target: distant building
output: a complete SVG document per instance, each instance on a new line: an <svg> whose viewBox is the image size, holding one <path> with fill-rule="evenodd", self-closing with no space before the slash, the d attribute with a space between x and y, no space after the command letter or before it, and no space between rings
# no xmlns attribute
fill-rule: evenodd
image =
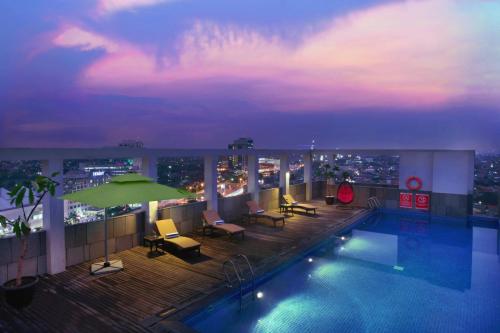
<svg viewBox="0 0 500 333"><path fill-rule="evenodd" d="M119 143L119 147L130 148L142 148L144 147L144 143L140 141L136 140L123 140L123 141Z"/></svg>
<svg viewBox="0 0 500 333"><path fill-rule="evenodd" d="M235 140L234 139L233 143L229 144L228 147L229 150L243 150L252 149L254 148L254 144L253 139L249 138L239 138ZM236 166L239 165L244 168L246 168L247 162L247 161L246 157L239 155L233 155L229 157L229 162L232 166Z"/></svg>

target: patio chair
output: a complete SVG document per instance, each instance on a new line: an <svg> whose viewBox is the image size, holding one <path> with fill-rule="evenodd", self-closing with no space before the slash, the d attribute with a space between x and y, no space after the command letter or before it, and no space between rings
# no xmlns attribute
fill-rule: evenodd
<svg viewBox="0 0 500 333"><path fill-rule="evenodd" d="M285 222L285 216L281 214L272 212L266 211L262 209L258 206L257 202L253 201L247 201L247 203L246 203L249 208L249 213L244 215L251 221L252 216L256 221L260 218L264 218L272 220L275 228L276 226L276 222L280 221L282 222L282 226L284 226Z"/></svg>
<svg viewBox="0 0 500 333"><path fill-rule="evenodd" d="M204 223L203 229L203 233L205 236L205 230L209 228L212 232L215 229L223 231L232 236L236 234L241 233L243 240L244 236L245 228L238 225L229 223L225 223L216 211L212 210L204 210L202 214L202 218Z"/></svg>
<svg viewBox="0 0 500 333"><path fill-rule="evenodd" d="M156 227L158 232L164 239L164 244L168 244L173 246L178 250L183 251L196 250L198 253L198 255L201 255L201 249L200 251L201 244L195 240L188 237L180 236L178 231L173 220L171 219L165 219L156 221Z"/></svg>
<svg viewBox="0 0 500 333"><path fill-rule="evenodd" d="M292 195L288 194L287 195L283 195L283 198L286 204L291 206L293 213L293 209L297 208L302 209L307 213L305 214L309 214L309 212L313 212L313 215L316 215L316 211L317 207L307 204L298 202L298 201L294 199Z"/></svg>
<svg viewBox="0 0 500 333"><path fill-rule="evenodd" d="M355 195L354 194L354 190L352 184L346 181L345 181L341 183L340 183L337 190L337 202L340 203L339 208L353 208L349 206L354 200Z"/></svg>

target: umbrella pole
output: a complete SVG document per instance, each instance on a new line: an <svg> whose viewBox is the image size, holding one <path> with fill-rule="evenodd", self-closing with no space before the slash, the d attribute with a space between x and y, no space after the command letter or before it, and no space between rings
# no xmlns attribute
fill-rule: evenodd
<svg viewBox="0 0 500 333"><path fill-rule="evenodd" d="M91 274L96 275L110 273L119 271L123 270L123 264L121 260L117 260L109 261L108 245L107 216L107 210L105 207L104 212L104 248L104 262L97 263L91 264Z"/></svg>

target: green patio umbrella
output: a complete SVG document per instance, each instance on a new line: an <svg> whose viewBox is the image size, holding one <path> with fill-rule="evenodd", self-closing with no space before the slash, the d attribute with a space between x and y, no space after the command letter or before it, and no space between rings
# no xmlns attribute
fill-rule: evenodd
<svg viewBox="0 0 500 333"><path fill-rule="evenodd" d="M156 183L150 178L131 173L111 178L109 183L104 184L62 196L61 199L87 204L91 206L104 209L104 231L105 261L101 263L95 263L91 265L91 274L102 274L124 269L121 260L117 260L109 261L107 245L107 241L106 212L107 208L134 203L184 198L190 196L189 192L173 188Z"/></svg>

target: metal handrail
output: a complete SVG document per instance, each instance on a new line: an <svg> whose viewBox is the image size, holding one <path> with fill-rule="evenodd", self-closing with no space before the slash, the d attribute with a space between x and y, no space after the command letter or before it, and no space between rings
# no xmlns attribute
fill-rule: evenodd
<svg viewBox="0 0 500 333"><path fill-rule="evenodd" d="M251 274L251 283L252 299L255 300L255 274L250 262L247 257L243 254L239 254L230 259L226 260L223 264L223 271L228 287L233 288L233 282L228 271L228 267L232 267L232 271L234 271L234 274L239 284L239 290L240 298L239 296L240 304L240 311L242 308L242 302L244 291L243 286L243 282L247 280L244 277L243 271L237 259L242 258L248 267Z"/></svg>
<svg viewBox="0 0 500 333"><path fill-rule="evenodd" d="M381 204L377 197L369 197L367 201L368 207L371 209L373 209L381 207Z"/></svg>
<svg viewBox="0 0 500 333"><path fill-rule="evenodd" d="M238 270L233 260L229 259L223 263L223 272L225 276L226 280L227 283L229 287L232 287L232 281L227 271L226 266L227 264L231 264L232 267L236 277L240 284L241 286L241 278L238 272Z"/></svg>
<svg viewBox="0 0 500 333"><path fill-rule="evenodd" d="M246 263L251 274L252 296L254 300L255 298L255 274L251 264L247 256L243 254L239 254L235 257L238 258L243 258L244 262ZM239 267L241 276L243 276L243 273L238 263L238 269Z"/></svg>

